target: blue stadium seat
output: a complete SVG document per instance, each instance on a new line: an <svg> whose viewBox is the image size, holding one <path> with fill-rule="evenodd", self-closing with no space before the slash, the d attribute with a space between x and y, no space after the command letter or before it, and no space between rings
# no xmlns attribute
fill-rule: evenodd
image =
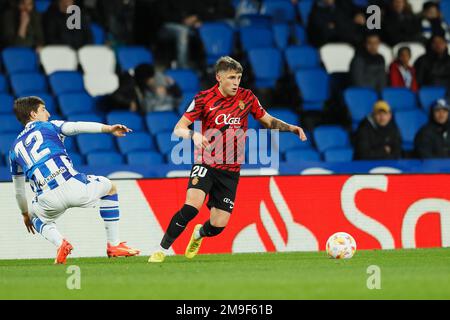
<svg viewBox="0 0 450 320"><path fill-rule="evenodd" d="M166 71L166 75L174 79L177 85L179 86L183 93L190 92L198 92L200 89L200 81L198 76L193 70L189 69L174 69Z"/></svg>
<svg viewBox="0 0 450 320"><path fill-rule="evenodd" d="M348 134L342 127L333 125L323 125L315 128L313 134L315 143L318 150L322 153L329 149L345 147L350 147L350 142Z"/></svg>
<svg viewBox="0 0 450 320"><path fill-rule="evenodd" d="M11 148L13 143L17 137L19 133L20 132L16 133L12 133L0 134L0 156L1 156L5 157L9 155L9 152Z"/></svg>
<svg viewBox="0 0 450 320"><path fill-rule="evenodd" d="M47 110L52 116L53 118L53 114L56 113L56 104L55 99L52 95L47 92L28 92L27 94L21 95L18 97L32 96L36 96L42 99L44 102Z"/></svg>
<svg viewBox="0 0 450 320"><path fill-rule="evenodd" d="M181 101L177 108L180 115L183 115L189 106L191 104L197 93L198 92L185 92Z"/></svg>
<svg viewBox="0 0 450 320"><path fill-rule="evenodd" d="M274 88L276 84L278 79L282 76L283 64L281 52L277 49L273 48L262 48L258 49L254 49L250 50L248 54L251 66L256 79L255 80L255 87L259 89L264 88Z"/></svg>
<svg viewBox="0 0 450 320"><path fill-rule="evenodd" d="M103 117L101 115L94 113L90 112L92 113L83 113L71 114L67 117L67 121L76 122L80 122L78 121L85 122L92 122L103 123L105 122Z"/></svg>
<svg viewBox="0 0 450 320"><path fill-rule="evenodd" d="M70 116L75 114L92 113L95 111L95 103L92 97L85 93L69 93L63 94L58 96L59 103L61 111L65 116Z"/></svg>
<svg viewBox="0 0 450 320"><path fill-rule="evenodd" d="M248 128L251 129L260 129L262 127L258 120L255 120L253 116L249 115L248 118Z"/></svg>
<svg viewBox="0 0 450 320"><path fill-rule="evenodd" d="M17 120L15 115L11 114L7 114L3 115L0 115L0 133L15 133L18 135L24 128L22 124Z"/></svg>
<svg viewBox="0 0 450 320"><path fill-rule="evenodd" d="M298 24L295 24L293 28L294 39L294 43L297 45L304 45L308 44L307 33L304 27Z"/></svg>
<svg viewBox="0 0 450 320"><path fill-rule="evenodd" d="M446 24L450 24L450 1L448 1L442 0L444 1L440 1L440 12L441 12L443 16L443 20L444 20Z"/></svg>
<svg viewBox="0 0 450 320"><path fill-rule="evenodd" d="M238 24L240 28L245 27L250 27L248 26L257 27L270 28L272 24L271 18L267 16L265 16L258 14L244 14L240 16L239 17Z"/></svg>
<svg viewBox="0 0 450 320"><path fill-rule="evenodd" d="M152 53L147 48L138 46L124 46L117 49L118 62L120 66L122 71L127 71L133 69L137 66L144 63L151 64L154 62Z"/></svg>
<svg viewBox="0 0 450 320"><path fill-rule="evenodd" d="M145 127L143 121L143 117L140 115L136 113L127 111L113 111L108 114L106 118L108 124L122 124L133 130L133 132L138 132L145 131Z"/></svg>
<svg viewBox="0 0 450 320"><path fill-rule="evenodd" d="M44 75L34 72L36 73L25 73L15 74L11 75L11 85L16 96L19 96L28 94L31 92L47 92L48 88L46 78Z"/></svg>
<svg viewBox="0 0 450 320"><path fill-rule="evenodd" d="M307 149L312 148L311 140L310 139L306 140L308 141L302 142L299 137L289 132L280 132L279 135L279 143L278 150L283 154L288 151L290 150L299 149Z"/></svg>
<svg viewBox="0 0 450 320"><path fill-rule="evenodd" d="M324 158L326 162L351 162L353 159L353 149L351 148L338 148L334 149L326 150L324 154Z"/></svg>
<svg viewBox="0 0 450 320"><path fill-rule="evenodd" d="M163 133L158 133L156 136L156 141L159 151L164 155L169 155L171 152L173 147L179 143L181 143L181 139L180 139L173 141L171 140L172 134L171 132L161 132Z"/></svg>
<svg viewBox="0 0 450 320"><path fill-rule="evenodd" d="M78 148L80 150L81 154L85 155L93 152L102 151L107 151L116 150L114 143L114 140L112 136L107 134L81 134L76 137Z"/></svg>
<svg viewBox="0 0 450 320"><path fill-rule="evenodd" d="M138 152L134 152L127 154L127 162L129 165L144 166L162 164L164 163L164 159L162 155L158 152L150 151L142 151Z"/></svg>
<svg viewBox="0 0 450 320"><path fill-rule="evenodd" d="M153 141L152 136L146 133L140 132L136 133L129 133L126 137L118 138L117 140L119 151L123 154L127 154L131 152L140 151L152 151L157 149Z"/></svg>
<svg viewBox="0 0 450 320"><path fill-rule="evenodd" d="M291 30L290 26L288 24L282 23L277 23L272 26L272 30L276 46L280 49L283 50L288 46Z"/></svg>
<svg viewBox="0 0 450 320"><path fill-rule="evenodd" d="M234 31L228 24L220 22L204 23L199 30L200 36L206 53L207 65L214 65L217 59L223 56L230 55L233 49L234 39Z"/></svg>
<svg viewBox="0 0 450 320"><path fill-rule="evenodd" d="M318 52L314 47L305 45L301 46L292 46L288 47L285 51L285 55L286 61L289 67L290 71L294 72L300 69L309 68L315 68L320 67L320 58Z"/></svg>
<svg viewBox="0 0 450 320"><path fill-rule="evenodd" d="M69 152L69 157L72 162L72 163L74 166L75 167L86 165L86 164L85 160L83 156L77 153L71 152L70 154Z"/></svg>
<svg viewBox="0 0 450 320"><path fill-rule="evenodd" d="M345 90L344 95L344 100L347 107L350 113L354 128L370 113L372 112L374 104L378 100L378 96L375 90L367 88L352 87Z"/></svg>
<svg viewBox="0 0 450 320"><path fill-rule="evenodd" d="M22 47L11 47L4 49L2 53L3 63L8 73L11 74L23 72L33 72L38 71L38 59L36 54L34 50L30 48Z"/></svg>
<svg viewBox="0 0 450 320"><path fill-rule="evenodd" d="M35 6L35 10L40 13L45 13L48 9L50 6L52 2L51 0L36 0L34 4Z"/></svg>
<svg viewBox="0 0 450 320"><path fill-rule="evenodd" d="M300 123L299 119L299 115L295 113L292 109L288 108L282 108L280 109L271 109L267 110L269 114L288 123L295 125L299 125Z"/></svg>
<svg viewBox="0 0 450 320"><path fill-rule="evenodd" d="M13 96L12 96L8 94L0 93L0 114L8 114L13 113L14 100Z"/></svg>
<svg viewBox="0 0 450 320"><path fill-rule="evenodd" d="M314 3L314 0L302 0L301 2L300 0L297 6L299 12L302 19L302 22L304 26L307 26L308 24L309 16L313 7Z"/></svg>
<svg viewBox="0 0 450 320"><path fill-rule="evenodd" d="M310 148L306 149L299 149L291 150L287 151L285 155L286 161L287 163L291 163L292 164L297 163L301 161L321 161L321 157L319 153L315 150Z"/></svg>
<svg viewBox="0 0 450 320"><path fill-rule="evenodd" d="M296 13L294 7L290 1L285 1L281 0L275 1L269 1L265 0L262 4L260 12L264 15L270 16L273 22L286 22L290 23L296 20Z"/></svg>
<svg viewBox="0 0 450 320"><path fill-rule="evenodd" d="M7 93L8 91L8 83L5 76L2 74L0 74L0 93Z"/></svg>
<svg viewBox="0 0 450 320"><path fill-rule="evenodd" d="M67 93L74 93L85 92L83 77L80 72L72 71L60 71L50 74L49 79L50 85L53 92L56 96Z"/></svg>
<svg viewBox="0 0 450 320"><path fill-rule="evenodd" d="M425 87L420 88L418 95L419 97L420 103L423 109L424 110L428 113L431 107L437 100L445 97L446 93L446 88L444 87L429 87L425 86Z"/></svg>
<svg viewBox="0 0 450 320"><path fill-rule="evenodd" d="M417 133L422 126L425 125L428 120L428 118L424 111L418 109L416 110L399 111L395 113L395 120L399 128L402 138L402 145L404 150L409 151L414 148L414 139Z"/></svg>
<svg viewBox="0 0 450 320"><path fill-rule="evenodd" d="M250 27L244 27L240 29L240 39L242 47L244 51L248 51L253 49L264 48L268 48L275 47L273 32L270 28L249 26Z"/></svg>
<svg viewBox="0 0 450 320"><path fill-rule="evenodd" d="M91 23L90 27L93 38L93 44L98 45L104 45L106 40L106 35L105 31L102 26L96 23Z"/></svg>
<svg viewBox="0 0 450 320"><path fill-rule="evenodd" d="M297 85L301 93L303 100L303 109L307 111L310 110L322 110L323 104L329 97L329 91L330 93L329 84L329 76L324 70L320 68L315 69L301 70L296 72L295 76Z"/></svg>
<svg viewBox="0 0 450 320"><path fill-rule="evenodd" d="M179 120L179 116L176 113L168 111L161 112L154 112L146 114L146 120L147 126L150 132L154 135L161 132L172 132L175 126Z"/></svg>
<svg viewBox="0 0 450 320"><path fill-rule="evenodd" d="M97 152L91 153L87 155L87 161L88 165L93 166L103 166L120 165L124 164L124 160L122 155L116 152L106 151L102 152Z"/></svg>
<svg viewBox="0 0 450 320"><path fill-rule="evenodd" d="M406 88L386 88L382 90L381 96L383 100L385 100L391 107L392 111L409 110L414 109L418 107L417 102L417 98L414 92Z"/></svg>

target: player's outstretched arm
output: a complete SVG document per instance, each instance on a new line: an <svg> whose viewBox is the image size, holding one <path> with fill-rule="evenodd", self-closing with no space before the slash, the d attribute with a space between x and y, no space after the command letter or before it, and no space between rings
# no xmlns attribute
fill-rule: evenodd
<svg viewBox="0 0 450 320"><path fill-rule="evenodd" d="M189 129L189 126L193 123L187 117L183 116L179 121L175 127L174 132L175 135L184 139L191 139L195 142L194 143L197 148L202 148L206 149L210 147L208 139L201 134L192 130Z"/></svg>
<svg viewBox="0 0 450 320"><path fill-rule="evenodd" d="M297 135L302 141L306 141L307 139L306 135L301 127L289 124L266 113L263 117L258 120L265 128L270 129L279 130L283 132L291 132Z"/></svg>
<svg viewBox="0 0 450 320"><path fill-rule="evenodd" d="M65 122L61 128L62 133L67 136L71 136L84 133L93 133L91 134L100 133L109 133L113 135L118 137L122 137L126 135L125 134L133 131L124 125L120 124L110 125L106 125L101 123L91 122Z"/></svg>

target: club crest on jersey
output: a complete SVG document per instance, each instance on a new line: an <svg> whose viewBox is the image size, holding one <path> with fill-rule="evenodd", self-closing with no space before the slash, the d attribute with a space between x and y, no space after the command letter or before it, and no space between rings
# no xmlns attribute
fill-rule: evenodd
<svg viewBox="0 0 450 320"><path fill-rule="evenodd" d="M192 185L194 185L194 186L198 184L199 180L199 179L200 178L196 177L192 179Z"/></svg>
<svg viewBox="0 0 450 320"><path fill-rule="evenodd" d="M245 102L242 100L240 100L239 103L239 108L242 110L246 109L245 108Z"/></svg>
<svg viewBox="0 0 450 320"><path fill-rule="evenodd" d="M233 118L231 115L221 114L216 117L215 122L218 125L224 124L227 125L240 125L241 118Z"/></svg>

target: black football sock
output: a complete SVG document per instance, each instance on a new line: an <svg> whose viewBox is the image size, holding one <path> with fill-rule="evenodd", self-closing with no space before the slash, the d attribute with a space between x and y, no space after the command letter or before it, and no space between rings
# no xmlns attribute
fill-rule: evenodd
<svg viewBox="0 0 450 320"><path fill-rule="evenodd" d="M213 237L218 235L226 228L222 227L216 227L211 225L210 220L208 220L208 221L204 223L199 232L201 237Z"/></svg>
<svg viewBox="0 0 450 320"><path fill-rule="evenodd" d="M184 205L183 208L174 215L171 221L161 242L161 247L168 250L173 243L180 235L185 229L188 223L197 215L199 211L195 208L189 205Z"/></svg>

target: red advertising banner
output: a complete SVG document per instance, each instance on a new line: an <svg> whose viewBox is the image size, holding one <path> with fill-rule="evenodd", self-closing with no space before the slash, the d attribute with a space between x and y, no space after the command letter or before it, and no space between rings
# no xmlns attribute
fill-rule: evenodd
<svg viewBox="0 0 450 320"><path fill-rule="evenodd" d="M229 224L223 233L216 237L203 241L201 253L257 252L290 251L311 251L324 250L328 237L334 233L341 231L349 233L356 239L358 249L380 249L438 247L450 247L450 175L332 175L334 176L241 177L234 210ZM187 183L187 179L140 180L138 183L161 227L165 230L175 212L181 208L185 200ZM205 206L173 246L175 253L180 254L184 252L193 228L198 223L204 223L209 217L209 211Z"/></svg>

